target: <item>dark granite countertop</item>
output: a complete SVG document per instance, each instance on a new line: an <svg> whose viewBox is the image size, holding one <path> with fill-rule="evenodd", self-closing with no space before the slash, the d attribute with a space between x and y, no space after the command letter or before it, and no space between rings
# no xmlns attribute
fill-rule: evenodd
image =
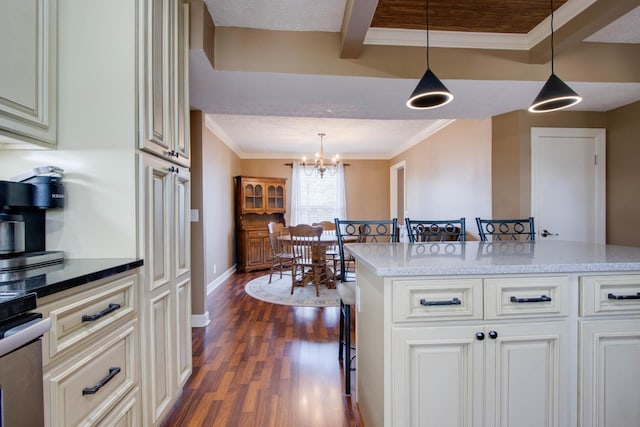
<svg viewBox="0 0 640 427"><path fill-rule="evenodd" d="M16 273L0 275L0 292L14 291L29 292L35 292L39 298L101 279L107 278L114 275L137 268L143 265L143 259L65 259L62 263Z"/></svg>

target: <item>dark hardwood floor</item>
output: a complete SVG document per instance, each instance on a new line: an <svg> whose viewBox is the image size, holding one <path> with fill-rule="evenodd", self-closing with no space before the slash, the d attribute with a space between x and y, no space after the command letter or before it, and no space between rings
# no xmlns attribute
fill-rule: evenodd
<svg viewBox="0 0 640 427"><path fill-rule="evenodd" d="M343 426L358 427L363 426L354 401L344 395L344 381L341 364L338 359L339 307L316 308L276 305L256 300L244 293L244 284L266 272L257 272L234 275L210 294L207 303L212 322L205 328L192 329L193 351L193 372L185 387L182 395L163 424L164 427L175 426L336 427ZM352 388L356 376L352 371Z"/></svg>

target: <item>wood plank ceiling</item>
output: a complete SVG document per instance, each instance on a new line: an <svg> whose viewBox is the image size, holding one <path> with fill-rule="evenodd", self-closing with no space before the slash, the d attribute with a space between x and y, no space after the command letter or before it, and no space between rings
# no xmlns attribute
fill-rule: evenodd
<svg viewBox="0 0 640 427"><path fill-rule="evenodd" d="M429 29L446 31L510 33L525 34L529 32L550 14L550 0L429 0ZM379 0L378 4L370 27L413 29L426 29L426 24L425 12L426 6L425 0ZM553 0L554 11L568 0Z"/></svg>

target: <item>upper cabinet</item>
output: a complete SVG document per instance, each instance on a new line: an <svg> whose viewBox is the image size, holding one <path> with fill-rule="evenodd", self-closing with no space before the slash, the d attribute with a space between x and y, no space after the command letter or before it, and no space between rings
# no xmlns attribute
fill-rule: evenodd
<svg viewBox="0 0 640 427"><path fill-rule="evenodd" d="M56 146L57 66L56 56L57 28L57 0L25 1L0 0L0 56L2 63L0 70L0 148L19 148L29 143L52 148Z"/></svg>
<svg viewBox="0 0 640 427"><path fill-rule="evenodd" d="M141 2L142 11L143 63L140 68L143 94L140 104L141 134L139 145L141 149L148 151L184 166L189 166L189 102L188 98L189 22L188 3L172 0L145 0Z"/></svg>
<svg viewBox="0 0 640 427"><path fill-rule="evenodd" d="M239 213L243 214L250 213L262 214L281 213L286 213L286 179L276 178L236 177L238 191Z"/></svg>

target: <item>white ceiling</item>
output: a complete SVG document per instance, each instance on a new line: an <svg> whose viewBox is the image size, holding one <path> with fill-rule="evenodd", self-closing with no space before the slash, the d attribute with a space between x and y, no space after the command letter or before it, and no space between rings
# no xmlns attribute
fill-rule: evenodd
<svg viewBox="0 0 640 427"><path fill-rule="evenodd" d="M453 102L439 109L423 111L409 110L404 104L418 80L224 71L213 70L201 52L192 51L190 61L190 105L207 113L207 125L242 158L296 158L314 153L319 147L319 132L327 133L324 139L326 154L340 153L343 158L387 159L410 147L457 118L482 119L511 111L526 109L540 89L542 83L534 81L493 81L443 80L455 97ZM274 0L267 2L256 0L205 0L216 25L266 29L292 30L339 31L346 0ZM566 82L585 99L573 111L606 111L640 100L640 83L600 83ZM591 36L588 41L634 43L640 43L640 6L634 10Z"/></svg>

